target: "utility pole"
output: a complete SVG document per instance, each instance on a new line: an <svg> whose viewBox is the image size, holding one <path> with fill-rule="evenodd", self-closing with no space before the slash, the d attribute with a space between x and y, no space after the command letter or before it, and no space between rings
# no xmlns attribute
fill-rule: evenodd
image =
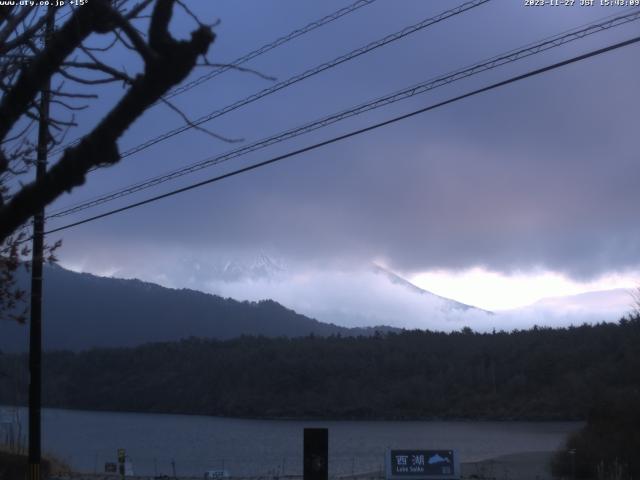
<svg viewBox="0 0 640 480"><path fill-rule="evenodd" d="M44 239L44 207L34 215L31 274L30 333L29 367L30 371L29 390L29 444L28 459L29 467L28 480L40 480L41 476L40 468L41 458L41 382L42 334L42 283ZM50 96L50 87L51 83L49 78L45 84L40 96L40 111L37 152L36 175L36 181L42 179L46 174ZM55 9L49 7L46 14L48 18L45 26L44 47L46 49L54 29Z"/></svg>

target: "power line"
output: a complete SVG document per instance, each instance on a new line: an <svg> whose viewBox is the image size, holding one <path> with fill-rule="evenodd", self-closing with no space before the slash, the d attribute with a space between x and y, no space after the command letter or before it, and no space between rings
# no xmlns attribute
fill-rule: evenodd
<svg viewBox="0 0 640 480"><path fill-rule="evenodd" d="M349 61L369 52L410 35L428 27L477 7L491 0L471 0L458 6L398 31L334 59L324 63L260 91L222 108L200 117L189 124L176 128L127 150L121 154L121 159L139 152L149 147L228 113L304 80Z"/></svg>
<svg viewBox="0 0 640 480"><path fill-rule="evenodd" d="M263 54L305 34L334 21L365 6L372 4L375 0L359 0L354 3L307 25L258 48L236 59L229 64L212 71L194 80L172 90L163 97L166 99L171 98L191 89L233 68L243 64L258 56Z"/></svg>
<svg viewBox="0 0 640 480"><path fill-rule="evenodd" d="M152 178L58 211L50 214L48 218L60 217L72 214L120 198L180 177L230 160L298 136L327 126L337 122L414 96L485 71L531 56L602 31L640 19L640 10L636 10L631 13L591 24L585 28L554 36L518 49L513 50L447 74L426 81L357 106L266 138L223 154L210 157L188 166Z"/></svg>
<svg viewBox="0 0 640 480"><path fill-rule="evenodd" d="M212 157L191 165L153 178L79 204L67 208L52 214L51 217L59 217L74 213L122 197L199 170L266 147L294 137L329 125L336 122L410 97L467 77L547 50L604 30L609 28L640 19L640 9L633 13L614 18L605 22L590 25L584 29L571 32L561 36L551 37L541 42L519 49L514 50L443 76L421 83L342 112L328 116L314 122L286 131L224 154Z"/></svg>
<svg viewBox="0 0 640 480"><path fill-rule="evenodd" d="M358 0L350 5L349 5L293 31L242 56L237 58L231 62L187 83L168 92L163 98L168 99L181 94L205 82L214 78L223 73L241 65L253 59L303 35L332 22L361 8L370 5L377 0ZM77 145L81 141L81 137L53 150L51 153L56 154L71 146Z"/></svg>
<svg viewBox="0 0 640 480"><path fill-rule="evenodd" d="M557 63L528 72L452 98L403 115L356 130L350 132L276 157L202 181L119 208L47 231L44 235L54 233L87 223L172 196L265 166L353 137L441 107L495 89L572 64L599 55L640 42L640 35L631 39L604 47Z"/></svg>
<svg viewBox="0 0 640 480"><path fill-rule="evenodd" d="M175 128L135 146L122 153L119 157L124 158L130 156L168 139L256 101L344 63L376 49L405 37L433 25L489 2L490 0L471 0L451 9L400 30L336 58L328 62L323 63L235 102L220 109L215 110L206 115L202 116L188 124Z"/></svg>

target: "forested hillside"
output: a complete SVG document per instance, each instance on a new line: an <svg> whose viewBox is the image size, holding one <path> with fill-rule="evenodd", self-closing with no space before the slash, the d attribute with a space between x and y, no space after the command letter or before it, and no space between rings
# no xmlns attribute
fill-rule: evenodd
<svg viewBox="0 0 640 480"><path fill-rule="evenodd" d="M259 417L412 418L577 419L585 419L592 406L606 398L623 397L640 388L640 317L616 323L558 329L535 328L525 331L478 334L468 329L450 334L416 331L368 337L308 337L299 339L246 337L225 341L192 339L179 342L150 344L132 349L96 349L79 353L65 352L47 353L44 358L44 403L52 407ZM4 355L0 357L0 403L25 400L26 356Z"/></svg>
<svg viewBox="0 0 640 480"><path fill-rule="evenodd" d="M134 347L145 343L175 341L192 336L205 338L228 339L247 334L271 337L284 336L296 337L310 335L366 335L374 332L364 328L348 328L321 322L297 313L272 300L253 302L241 301L187 289L173 289L137 280L106 278L84 273L73 272L54 265L45 267L44 297L43 348L47 350L83 350L93 347ZM15 322L0 322L0 350L11 352L27 351L28 346L28 328ZM28 291L29 277L21 270L20 285Z"/></svg>

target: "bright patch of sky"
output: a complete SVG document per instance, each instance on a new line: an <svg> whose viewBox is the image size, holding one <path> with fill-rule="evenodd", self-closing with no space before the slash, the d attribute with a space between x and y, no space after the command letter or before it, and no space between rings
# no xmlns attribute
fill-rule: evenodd
<svg viewBox="0 0 640 480"><path fill-rule="evenodd" d="M530 305L544 298L574 295L590 292L623 288L632 289L640 285L640 272L608 274L586 282L573 280L559 273L550 271L522 272L506 274L477 267L457 272L440 270L416 274L409 278L414 284L426 290L468 304L492 311L512 309Z"/></svg>

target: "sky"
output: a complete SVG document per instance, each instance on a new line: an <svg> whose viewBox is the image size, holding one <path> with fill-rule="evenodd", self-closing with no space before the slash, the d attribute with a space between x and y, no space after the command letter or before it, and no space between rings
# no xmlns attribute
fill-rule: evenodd
<svg viewBox="0 0 640 480"><path fill-rule="evenodd" d="M371 273L371 265L382 265L425 290L491 311L521 309L546 298L610 289L632 288L640 283L640 231L636 206L640 204L637 113L640 106L638 45L634 45L500 88L217 183L52 235L49 242L61 237L60 264L73 270L152 281L176 288L188 287L249 300L271 297L303 313L348 324L392 318L408 326L420 325L420 307L411 314L401 310L412 302ZM60 198L48 211L53 211L227 151L457 69L608 16L625 13L627 9L612 6L528 7L521 0L494 0L345 63L205 124L211 131L242 142L226 143L193 129L91 174L86 185ZM278 80L272 81L249 72L229 71L171 100L193 119L462 3L458 1L379 0L250 61L246 66ZM640 20L416 96L105 205L48 222L53 228L291 151L637 35ZM299 2L291 0L188 2L201 20L218 23L209 61L223 64L352 3L348 1ZM163 104L149 110L120 141L121 152L182 124L181 118ZM121 86L104 88L91 108L78 114L80 126L70 139L90 129L122 94ZM182 37L195 28L191 18L177 10L171 28ZM134 71L140 64L128 51L110 51L113 62ZM522 321L504 317L501 326L523 325ZM389 299L385 308L369 301L373 297ZM389 309L387 316L374 316L377 309ZM428 325L445 329L445 319ZM207 71L200 68L190 79Z"/></svg>

